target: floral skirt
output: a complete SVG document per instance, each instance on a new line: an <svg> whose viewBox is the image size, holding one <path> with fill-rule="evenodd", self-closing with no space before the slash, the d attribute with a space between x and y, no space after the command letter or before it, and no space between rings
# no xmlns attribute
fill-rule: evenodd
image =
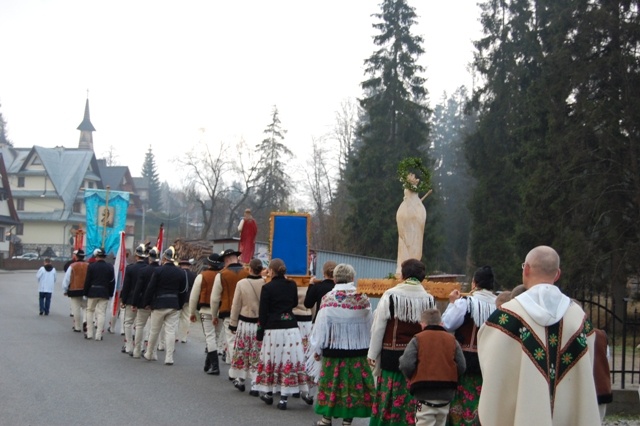
<svg viewBox="0 0 640 426"><path fill-rule="evenodd" d="M482 377L480 373L469 374L465 373L460 378L456 392L452 401L451 400L449 415L447 425L469 425L479 426L480 422L478 416L479 397L482 385Z"/></svg>
<svg viewBox="0 0 640 426"><path fill-rule="evenodd" d="M318 384L318 390L315 408L316 413L327 417L346 418L367 418L371 416L372 396L375 391L373 377L365 355L360 357L339 358L323 357L321 361L322 367Z"/></svg>
<svg viewBox="0 0 640 426"><path fill-rule="evenodd" d="M377 379L377 385L374 402L372 408L372 415L369 426L390 425L415 425L415 416L417 400L410 394L408 382L401 372L395 372L386 370L382 370L381 374Z"/></svg>
<svg viewBox="0 0 640 426"><path fill-rule="evenodd" d="M257 323L251 323L240 320L238 323L234 345L233 355L229 372L230 377L245 379L254 379L257 372L257 367L259 362L262 343L256 339Z"/></svg>
<svg viewBox="0 0 640 426"><path fill-rule="evenodd" d="M313 325L311 321L298 321L298 326L300 331L302 344L303 346L303 352L307 352L309 344L309 336L311 332L312 328L312 324Z"/></svg>
<svg viewBox="0 0 640 426"><path fill-rule="evenodd" d="M290 395L295 393L308 391L307 376L305 369L305 361L299 329L297 327L286 329L269 329L265 330L256 376L254 389L263 392L279 392L283 395Z"/></svg>

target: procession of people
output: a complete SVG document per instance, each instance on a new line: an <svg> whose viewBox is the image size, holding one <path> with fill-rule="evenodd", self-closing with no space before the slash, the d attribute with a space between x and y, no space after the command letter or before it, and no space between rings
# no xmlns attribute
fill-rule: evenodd
<svg viewBox="0 0 640 426"><path fill-rule="evenodd" d="M299 286L287 276L287 265L280 259L272 259L265 271L258 258L244 265L240 260L241 252L231 249L206 257L207 268L196 275L190 271L192 262L178 257L173 246L159 254L157 249L142 245L134 249L135 262L126 267L121 297L124 314L124 354L150 361L158 360L160 334L165 335L164 365L173 366L180 314L185 311L191 323L200 322L205 344L204 373L220 375L219 357L229 365L228 386L256 397L264 403L285 411L295 396L321 417L312 424L319 426L331 425L339 418L342 425L351 425L355 418L369 418L369 425L527 425L534 414L543 425L600 425L601 391L596 392L593 369L594 331L579 305L562 294L555 284L560 275L559 256L550 246L535 247L526 257L523 266L523 283L496 306L495 279L491 266L480 267L473 276L470 293L451 292L447 308L440 313L433 298L422 284L426 276L426 265L417 259L408 259L401 263L401 280L383 293L374 311L366 294L358 293L353 266L329 261L323 266L323 280L312 279L309 287ZM84 251L78 250L63 279L63 290L70 300L74 332L82 331L81 312L86 300L86 339L103 340L107 305L115 287L113 266L106 262L104 250L96 249L93 263L84 262ZM53 279L43 276L52 269L46 261L38 276L42 286ZM547 358L562 360L559 365L545 363ZM49 308L45 297L41 310L46 316Z"/></svg>

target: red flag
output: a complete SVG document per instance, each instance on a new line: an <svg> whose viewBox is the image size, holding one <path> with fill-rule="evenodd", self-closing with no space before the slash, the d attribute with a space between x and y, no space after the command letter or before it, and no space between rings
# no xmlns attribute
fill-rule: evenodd
<svg viewBox="0 0 640 426"><path fill-rule="evenodd" d="M158 253L159 259L163 252L163 248L164 232L163 224L160 224L159 234L157 239L156 246L158 250Z"/></svg>
<svg viewBox="0 0 640 426"><path fill-rule="evenodd" d="M125 232L120 231L120 244L115 259L114 266L115 278L114 293L112 299L112 317L115 318L119 308L119 296L123 284L126 265Z"/></svg>

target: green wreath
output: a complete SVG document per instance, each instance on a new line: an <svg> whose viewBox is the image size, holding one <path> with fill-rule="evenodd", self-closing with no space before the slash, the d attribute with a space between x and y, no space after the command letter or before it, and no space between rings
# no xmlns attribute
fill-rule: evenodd
<svg viewBox="0 0 640 426"><path fill-rule="evenodd" d="M427 192L430 188L430 182L431 174L429 170L423 166L421 158L415 157L409 157L401 161L398 166L397 174L399 179L403 184L403 188L418 193ZM408 181L408 174L414 172L416 169L420 174L420 176L415 176L419 179L419 183L415 185Z"/></svg>

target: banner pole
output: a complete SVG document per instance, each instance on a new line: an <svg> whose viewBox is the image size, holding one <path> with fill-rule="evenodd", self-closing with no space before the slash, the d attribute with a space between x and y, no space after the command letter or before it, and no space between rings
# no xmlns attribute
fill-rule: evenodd
<svg viewBox="0 0 640 426"><path fill-rule="evenodd" d="M102 219L103 220L102 227L103 225L102 235L101 248L105 248L106 233L108 222L110 216L109 209L109 199L110 187L111 186L107 185L106 189L105 212Z"/></svg>

